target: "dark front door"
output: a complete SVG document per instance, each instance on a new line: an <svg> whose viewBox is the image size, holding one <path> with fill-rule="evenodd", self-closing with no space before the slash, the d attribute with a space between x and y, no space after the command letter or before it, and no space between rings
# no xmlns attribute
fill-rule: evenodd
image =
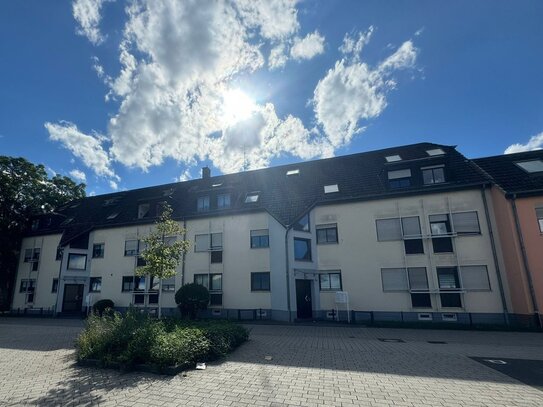
<svg viewBox="0 0 543 407"><path fill-rule="evenodd" d="M80 313L82 310L82 305L84 288L84 284L66 284L64 288L64 292L63 303L62 311L68 313Z"/></svg>
<svg viewBox="0 0 543 407"><path fill-rule="evenodd" d="M296 280L297 318L303 319L312 318L312 304L311 285L311 281L307 280Z"/></svg>

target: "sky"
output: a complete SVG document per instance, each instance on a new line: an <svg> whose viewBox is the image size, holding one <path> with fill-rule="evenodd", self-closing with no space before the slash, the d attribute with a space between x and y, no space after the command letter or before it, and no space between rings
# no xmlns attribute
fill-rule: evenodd
<svg viewBox="0 0 543 407"><path fill-rule="evenodd" d="M456 1L276 0L77 0L73 1L9 0L0 2L0 155L20 156L45 165L50 175L58 173L87 184L87 194L94 195L200 177L201 167L208 165L214 174L229 173L426 141L458 146L458 150L470 158L543 148L543 1L460 0Z"/></svg>

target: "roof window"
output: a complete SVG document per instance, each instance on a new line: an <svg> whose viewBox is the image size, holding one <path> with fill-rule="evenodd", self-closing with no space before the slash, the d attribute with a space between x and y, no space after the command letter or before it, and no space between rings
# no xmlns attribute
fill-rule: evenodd
<svg viewBox="0 0 543 407"><path fill-rule="evenodd" d="M219 187L223 185L223 183L215 183L217 184L212 184L212 188L214 188Z"/></svg>
<svg viewBox="0 0 543 407"><path fill-rule="evenodd" d="M116 218L119 214L119 212L113 212L115 213L111 213L107 218L107 220L111 220Z"/></svg>
<svg viewBox="0 0 543 407"><path fill-rule="evenodd" d="M102 205L104 206L108 206L116 204L121 198L122 197L113 197L115 198L111 198L104 200L104 201Z"/></svg>
<svg viewBox="0 0 543 407"><path fill-rule="evenodd" d="M543 162L540 158L536 160L524 161L514 163L528 173L541 172L543 171Z"/></svg>
<svg viewBox="0 0 543 407"><path fill-rule="evenodd" d="M67 225L73 221L75 219L72 217L70 217L68 218L61 223L60 226L64 226Z"/></svg>
<svg viewBox="0 0 543 407"><path fill-rule="evenodd" d="M390 162L394 162L401 161L402 159L400 155L390 155L392 156L387 156L385 157L386 161L390 163Z"/></svg>
<svg viewBox="0 0 543 407"><path fill-rule="evenodd" d="M287 176L296 175L298 175L300 173L299 169L290 169L292 170L288 170L286 173Z"/></svg>
<svg viewBox="0 0 543 407"><path fill-rule="evenodd" d="M434 149L426 150L426 153L430 156L434 156L443 155L445 154L444 150L440 148L438 148Z"/></svg>
<svg viewBox="0 0 543 407"><path fill-rule="evenodd" d="M140 219L144 218L148 216L150 211L150 204L148 203L143 203L138 206L138 219Z"/></svg>
<svg viewBox="0 0 543 407"><path fill-rule="evenodd" d="M338 184L334 184L330 185L325 185L324 188L324 193L327 194L332 193L339 192Z"/></svg>
<svg viewBox="0 0 543 407"><path fill-rule="evenodd" d="M252 192L247 194L245 198L245 203L254 203L258 202L259 198L259 192Z"/></svg>

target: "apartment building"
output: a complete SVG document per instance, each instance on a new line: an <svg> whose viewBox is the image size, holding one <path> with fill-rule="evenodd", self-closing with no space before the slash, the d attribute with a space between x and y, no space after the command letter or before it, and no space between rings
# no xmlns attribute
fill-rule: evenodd
<svg viewBox="0 0 543 407"><path fill-rule="evenodd" d="M494 184L492 191L492 202L496 210L496 219L503 255L505 275L510 289L512 311L523 325L543 326L543 317L540 310L543 305L543 151L532 151L477 159L473 161L490 176Z"/></svg>
<svg viewBox="0 0 543 407"><path fill-rule="evenodd" d="M28 310L60 313L83 312L87 301L91 304L100 299L112 299L119 310L132 306L155 310L161 294L164 313L175 313L174 293L183 284L193 281L204 285L210 290L209 316L249 319L257 318L289 321L311 319L349 318L355 322L378 321L419 321L449 323L506 324L511 318L510 281L501 277L503 263L500 243L494 236L496 218L489 177L453 147L428 143L422 143L382 150L214 177L205 167L201 179L87 198L67 204L54 213L35 218L22 246L13 310ZM149 233L164 202L173 207L173 216L184 228L191 247L183 258L176 277L163 282L161 293L157 281L134 275L143 236Z"/></svg>

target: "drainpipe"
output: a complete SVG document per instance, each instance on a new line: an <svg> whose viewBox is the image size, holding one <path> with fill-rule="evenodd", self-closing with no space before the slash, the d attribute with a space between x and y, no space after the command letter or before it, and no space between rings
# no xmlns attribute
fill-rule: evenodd
<svg viewBox="0 0 543 407"><path fill-rule="evenodd" d="M185 265L186 253L188 252L184 252L182 258L182 272L181 285L184 285L185 277ZM184 242L186 239L186 233L187 235L186 227L187 223L185 218L183 221L183 231L184 229L183 237Z"/></svg>
<svg viewBox="0 0 543 407"><path fill-rule="evenodd" d="M289 319L289 323L292 323L291 310L290 286L289 269L289 260L288 239L288 233L291 228L291 226L287 226L285 233L285 249L286 271L286 276L287 298L287 306Z"/></svg>
<svg viewBox="0 0 543 407"><path fill-rule="evenodd" d="M57 282L57 289L56 298L54 315L55 317L58 316L58 309L57 311L58 305L59 297L61 282L61 278L62 266L64 255L64 249L62 249L62 254L61 256L59 270Z"/></svg>
<svg viewBox="0 0 543 407"><path fill-rule="evenodd" d="M502 306L505 318L506 326L510 324L509 316L509 312L507 306L505 294L501 273L499 266L498 258L494 235L491 222L491 218L489 212L488 205L486 197L486 185L482 185L481 194L485 211L485 216L488 227L489 234L494 263L497 276Z"/></svg>
<svg viewBox="0 0 543 407"><path fill-rule="evenodd" d="M539 315L539 310L535 293L531 272L529 266L527 254L521 229L520 222L517 210L516 203L516 194L514 194L511 201L515 223L516 230L519 241L521 248L522 257L526 276L529 288L531 301L533 306L534 312L538 317L538 325L541 325L541 321Z"/></svg>

